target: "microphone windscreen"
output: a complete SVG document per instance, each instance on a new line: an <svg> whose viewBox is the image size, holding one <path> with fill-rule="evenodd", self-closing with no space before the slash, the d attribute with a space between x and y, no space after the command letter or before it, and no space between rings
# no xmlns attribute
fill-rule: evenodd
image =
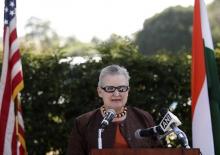
<svg viewBox="0 0 220 155"><path fill-rule="evenodd" d="M115 117L116 114L116 111L113 109L108 109L107 111L107 115L108 113L112 113Z"/></svg>
<svg viewBox="0 0 220 155"><path fill-rule="evenodd" d="M134 134L135 134L135 138L138 139L144 139L144 137L140 136L141 129L137 129Z"/></svg>
<svg viewBox="0 0 220 155"><path fill-rule="evenodd" d="M116 114L116 111L113 109L108 109L105 116L105 119L107 119L107 121L111 122L114 118Z"/></svg>
<svg viewBox="0 0 220 155"><path fill-rule="evenodd" d="M114 118L116 114L116 111L113 109L108 109L106 112L106 113L103 120L102 121L100 125L100 127L104 129L105 128L107 128L105 127L109 125L109 124Z"/></svg>

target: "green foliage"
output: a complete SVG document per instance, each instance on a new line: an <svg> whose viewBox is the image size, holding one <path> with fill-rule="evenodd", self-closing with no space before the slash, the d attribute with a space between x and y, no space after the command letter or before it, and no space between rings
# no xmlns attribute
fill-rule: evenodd
<svg viewBox="0 0 220 155"><path fill-rule="evenodd" d="M31 17L26 25L26 28L28 32L22 40L23 44L30 45L28 46L36 48L38 52L43 53L47 51L47 52L51 52L58 47L59 47L59 41L60 43L59 37L55 31L50 27L50 22L48 21L43 21L40 19L33 17Z"/></svg>
<svg viewBox="0 0 220 155"><path fill-rule="evenodd" d="M140 58L142 56L139 52L135 44L132 40L128 38L124 38L116 35L112 35L107 41L97 44L97 52L98 50L100 54L107 59L117 59L115 60L122 58L126 58L127 60L136 58Z"/></svg>
<svg viewBox="0 0 220 155"><path fill-rule="evenodd" d="M20 51L25 51L25 53L30 52L28 53L39 54L48 54L61 53L66 56L79 56L92 55L97 54L97 52L94 48L95 43L83 43L79 41L73 36L72 36L65 38L60 37L51 27L49 21L44 21L40 19L33 17L28 20L28 21L25 27L27 32L24 37L20 38L20 46L22 50ZM1 48L1 43L0 46Z"/></svg>
<svg viewBox="0 0 220 155"><path fill-rule="evenodd" d="M97 52L94 48L94 44L92 43L83 43L79 41L73 37L68 37L62 47L62 50L64 54L65 52L65 56L88 56L92 55L97 54Z"/></svg>
<svg viewBox="0 0 220 155"><path fill-rule="evenodd" d="M153 54L161 51L162 50L169 51L173 53L176 53L180 51L186 51L190 49L191 47L191 38L192 16L192 8L184 8L179 6L177 7L172 7L165 10L161 13L156 15L149 19L145 21L143 29L137 33L136 38L136 42L141 52L145 54Z"/></svg>
<svg viewBox="0 0 220 155"><path fill-rule="evenodd" d="M220 8L220 1L215 0L208 8L208 16L210 20L210 23L212 35L214 42L215 47L218 41L219 43L220 39L220 26L219 28L220 23L220 19L219 17L220 11L219 6Z"/></svg>
<svg viewBox="0 0 220 155"><path fill-rule="evenodd" d="M60 99L62 96L62 91L66 89L63 88L63 81L62 76L66 72L62 72L65 65L57 65L58 60L57 57L51 56L32 56L26 53L23 57L23 67L25 88L22 94L22 102L24 106L24 116L26 127L27 146L28 148L29 154L44 154L53 148L59 149L62 147L62 143L57 142L61 142L63 137L58 135L57 133L66 132L65 123L63 117L64 108L62 104L59 103Z"/></svg>
<svg viewBox="0 0 220 155"><path fill-rule="evenodd" d="M145 20L142 31L141 30L136 33L135 43L137 44L140 51L145 54L151 55L160 52L166 52L177 53L181 51L189 51L191 48L192 29L193 13L193 7L184 8L184 7L177 6L175 7L171 7L156 15L151 18ZM214 46L216 47L218 42L220 41L220 20L219 16L220 12L220 1L216 0L208 6L208 14L211 27L212 37L213 35Z"/></svg>

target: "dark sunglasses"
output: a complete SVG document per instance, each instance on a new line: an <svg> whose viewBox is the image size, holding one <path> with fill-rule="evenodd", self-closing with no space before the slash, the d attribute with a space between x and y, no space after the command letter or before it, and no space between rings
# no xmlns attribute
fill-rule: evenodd
<svg viewBox="0 0 220 155"><path fill-rule="evenodd" d="M129 86L116 86L118 87L112 86L104 86L106 87L101 87L104 91L108 93L112 93L115 92L116 88L118 91L119 92L127 92L129 88Z"/></svg>

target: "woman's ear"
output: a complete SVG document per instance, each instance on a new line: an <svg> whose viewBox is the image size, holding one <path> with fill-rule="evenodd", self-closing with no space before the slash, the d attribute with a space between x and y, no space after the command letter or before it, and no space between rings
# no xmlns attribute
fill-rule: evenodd
<svg viewBox="0 0 220 155"><path fill-rule="evenodd" d="M97 87L97 92L100 98L101 97L102 99L102 91L100 87Z"/></svg>

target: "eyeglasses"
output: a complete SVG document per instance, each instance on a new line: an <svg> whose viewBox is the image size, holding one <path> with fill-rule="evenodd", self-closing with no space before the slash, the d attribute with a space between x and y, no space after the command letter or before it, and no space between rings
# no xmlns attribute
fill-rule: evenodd
<svg viewBox="0 0 220 155"><path fill-rule="evenodd" d="M129 88L129 86L125 86L121 85L123 86L116 86L118 87L113 86L109 86L101 87L104 91L108 93L112 93L115 92L116 88L118 91L119 92L127 92Z"/></svg>

